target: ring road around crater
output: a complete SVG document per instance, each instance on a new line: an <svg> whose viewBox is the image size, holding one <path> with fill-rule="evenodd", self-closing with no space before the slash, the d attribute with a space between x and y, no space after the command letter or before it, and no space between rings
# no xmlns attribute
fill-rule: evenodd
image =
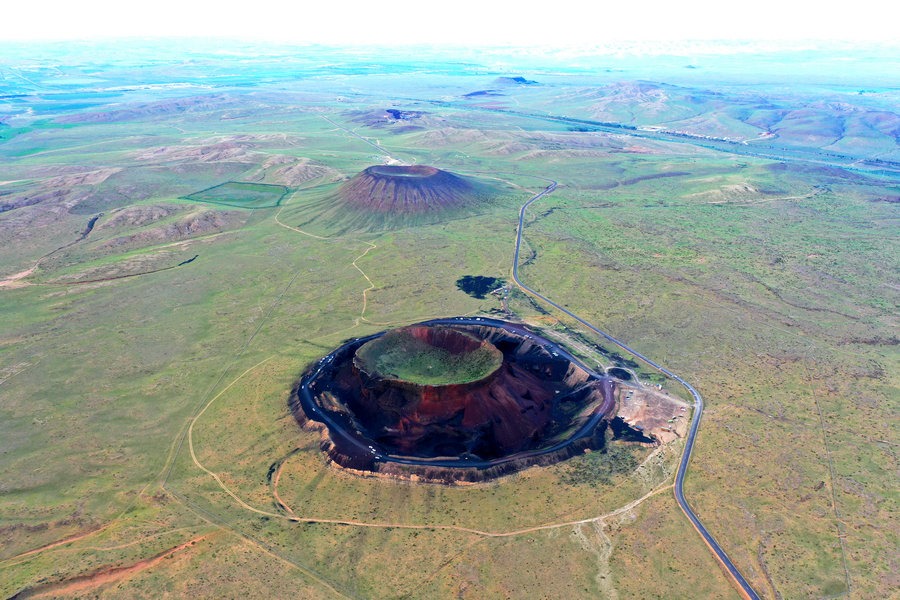
<svg viewBox="0 0 900 600"><path fill-rule="evenodd" d="M518 324L487 318L460 317L431 320L401 329L350 340L311 366L302 376L291 394L291 411L302 425L327 428L322 447L334 462L351 470L450 483L485 480L537 464L551 464L586 450L603 448L608 421L615 415L614 380L592 370L559 345ZM412 376L400 377L392 371L390 357L376 365L370 355L385 356L385 350L392 353L399 344L415 355L423 344L429 351ZM449 380L420 379L434 349L457 356L465 366L452 372ZM495 352L502 353L502 362L496 362Z"/></svg>

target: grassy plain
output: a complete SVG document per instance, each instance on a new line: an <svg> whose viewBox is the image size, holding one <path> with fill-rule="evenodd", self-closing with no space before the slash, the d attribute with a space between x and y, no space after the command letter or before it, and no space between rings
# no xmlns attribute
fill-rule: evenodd
<svg viewBox="0 0 900 600"><path fill-rule="evenodd" d="M289 188L275 185L244 182L227 182L183 197L187 200L251 209L277 207L290 192Z"/></svg>
<svg viewBox="0 0 900 600"><path fill-rule="evenodd" d="M896 272L897 181L889 174L801 162L714 151L695 143L571 129L567 124L485 110L460 94L493 86L493 76L440 70L405 80L401 60L380 76L353 69L336 58L351 87L307 66L310 79L296 82L273 66L271 86L246 73L258 96L226 76L214 95L204 87L94 98L93 108L55 104L43 96L10 101L12 107L34 103L40 118L29 123L15 112L2 130L0 204L0 497L0 595L139 597L553 597L737 597L737 593L674 503L670 486L680 446L634 450L640 467L597 487L566 483L566 465L531 469L489 484L455 488L359 477L328 466L319 450L319 432L300 430L287 409L288 390L304 367L347 339L438 316L486 313L501 307L497 298L473 299L455 285L464 275L509 278L518 206L554 178L561 187L529 210L521 276L532 286L682 375L703 393L708 405L686 485L688 500L763 597L887 597L895 588L897 432ZM476 214L417 226L329 226L323 190L369 166L393 159L495 180L505 194ZM548 77L553 85L507 89L497 103L510 109L586 115L585 102L604 81ZM182 199L230 181L252 181L295 189L276 207L247 211ZM360 122L360 115L397 105L426 112L418 123ZM532 322L558 328L559 321L516 293L509 307ZM184 73L155 66L161 83ZM15 282L4 278L34 268Z"/></svg>

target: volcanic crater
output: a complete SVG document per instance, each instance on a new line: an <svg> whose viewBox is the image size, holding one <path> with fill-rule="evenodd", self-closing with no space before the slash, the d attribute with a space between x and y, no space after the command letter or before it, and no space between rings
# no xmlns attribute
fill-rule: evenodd
<svg viewBox="0 0 900 600"><path fill-rule="evenodd" d="M375 165L367 168L341 186L337 193L344 203L354 208L399 215L427 213L463 207L477 200L479 186L466 178L434 167L422 165L401 166L397 165Z"/></svg>
<svg viewBox="0 0 900 600"><path fill-rule="evenodd" d="M349 341L310 367L294 388L290 401L293 414L302 425L323 430L322 448L335 463L354 471L448 483L482 481L536 464L550 464L590 449L603 448L607 424L615 412L614 382L588 370L556 344L519 325L494 320L461 318L431 321Z"/></svg>

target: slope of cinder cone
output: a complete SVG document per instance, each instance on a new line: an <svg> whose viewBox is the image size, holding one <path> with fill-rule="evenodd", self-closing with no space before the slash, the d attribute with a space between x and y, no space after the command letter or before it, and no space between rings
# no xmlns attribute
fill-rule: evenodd
<svg viewBox="0 0 900 600"><path fill-rule="evenodd" d="M513 215L522 201L522 190L493 177L461 175L424 165L402 166L378 165L369 167L342 183L329 183L303 190L279 215L279 219L286 224L326 237L346 235L357 232L383 231L430 225L468 218L501 209Z"/></svg>
<svg viewBox="0 0 900 600"><path fill-rule="evenodd" d="M408 166L377 165L369 167L341 186L338 193L345 204L354 208L385 214L408 215L436 212L463 207L475 201L475 187L466 178L433 167L420 165Z"/></svg>

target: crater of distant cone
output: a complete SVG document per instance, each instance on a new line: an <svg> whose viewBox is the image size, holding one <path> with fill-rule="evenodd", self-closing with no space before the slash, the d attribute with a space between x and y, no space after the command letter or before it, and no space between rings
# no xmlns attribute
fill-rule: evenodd
<svg viewBox="0 0 900 600"><path fill-rule="evenodd" d="M375 165L367 168L341 186L338 193L341 200L351 207L382 213L401 215L407 214L412 215L446 210L464 206L474 201L475 187L467 178L433 167L422 165L401 166L395 165Z"/></svg>
<svg viewBox="0 0 900 600"><path fill-rule="evenodd" d="M394 177L421 178L431 177L443 172L434 167L422 165L403 166L391 165L377 165L365 169L368 173L377 177L390 178Z"/></svg>

